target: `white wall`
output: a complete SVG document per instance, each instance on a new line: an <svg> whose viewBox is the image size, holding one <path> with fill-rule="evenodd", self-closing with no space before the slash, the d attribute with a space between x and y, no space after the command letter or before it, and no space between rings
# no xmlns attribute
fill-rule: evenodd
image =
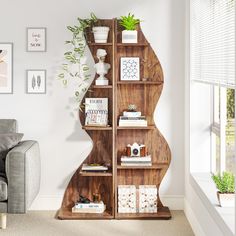
<svg viewBox="0 0 236 236"><path fill-rule="evenodd" d="M172 152L172 160L170 168L161 186L161 194L167 196L165 201L179 199L180 206L184 190L184 55L184 0L151 0L147 1L139 0L128 0L124 2L119 0L89 0L85 1L71 0L42 0L38 1L30 0L15 0L5 1L1 0L0 29L0 42L14 42L14 95L0 95L0 118L16 118L19 122L19 131L26 133L24 139L35 139L39 141L41 149L42 169L42 176L40 193L33 208L48 209L59 207L61 199L67 184L73 173L89 152L92 143L86 133L82 130L72 110L74 106L72 101L73 89L64 90L61 85L56 79L56 74L65 50L64 41L70 37L65 26L76 24L77 17L87 17L92 11L100 18L112 18L131 12L143 20L142 25L143 30L158 56L162 64L165 77L165 83L164 90L155 112L155 118L157 125L168 141ZM48 77L47 86L48 91L46 95L30 95L25 93L26 76L25 78L25 69L46 69ZM32 53L26 52L26 27L47 27L47 53Z"/></svg>

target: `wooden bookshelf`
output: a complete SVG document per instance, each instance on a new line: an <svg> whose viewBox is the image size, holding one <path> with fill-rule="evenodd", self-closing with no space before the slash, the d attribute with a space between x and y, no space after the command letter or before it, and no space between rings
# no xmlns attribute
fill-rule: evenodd
<svg viewBox="0 0 236 236"><path fill-rule="evenodd" d="M102 48L107 51L106 62L111 64L111 68L106 76L109 81L109 85L105 86L97 86L92 83L89 90L84 97L95 97L108 97L108 112L109 126L101 127L82 126L93 140L93 147L90 153L75 173L69 183L65 192L61 208L58 214L58 219L163 219L171 219L170 208L163 206L158 193L158 210L154 213L130 213L128 214L118 213L118 198L117 194L118 185L156 185L159 190L163 178L170 164L171 159L171 155L169 147L165 139L156 126L153 118L153 114L162 91L164 81L162 67L157 57L142 32L140 26L138 30L138 44L123 44L121 41L121 29L116 19L107 20L98 20L97 25L109 26L110 29L107 43L99 44L93 42L93 36L90 29L86 36L89 48L94 59L97 63L96 54L97 49ZM136 142L145 144L152 157L152 166L120 166L120 160L126 146L126 145ZM71 210L81 194L92 200L93 192L99 192L103 201L106 206L106 211L102 214L86 214L72 213ZM118 127L119 116L127 109L128 104L136 104L138 108L147 118L148 127ZM148 80L132 81L120 81L120 57L140 57L140 78L148 78ZM108 172L93 173L81 171L82 164L87 163L100 163L98 162L108 163L111 167ZM80 120L82 125L85 123L85 113L80 111Z"/></svg>

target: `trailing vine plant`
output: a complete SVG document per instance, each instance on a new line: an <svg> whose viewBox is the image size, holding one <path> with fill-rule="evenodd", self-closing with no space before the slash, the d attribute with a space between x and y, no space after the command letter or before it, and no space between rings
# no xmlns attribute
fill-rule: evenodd
<svg viewBox="0 0 236 236"><path fill-rule="evenodd" d="M85 55L85 51L87 43L86 41L86 37L85 33L88 28L93 26L94 23L97 22L97 18L94 13L90 13L90 18L86 19L77 18L79 24L73 26L67 26L67 28L71 33L73 37L69 40L65 42L65 43L71 46L70 50L64 53L65 64L64 62L61 67L62 71L58 76L58 77L66 87L70 80L75 79L77 80L78 84L75 91L75 98L79 105L79 109L81 109L81 93L85 93L88 89L88 85L86 85L86 81L90 79L91 75L89 73L89 67L86 62Z"/></svg>

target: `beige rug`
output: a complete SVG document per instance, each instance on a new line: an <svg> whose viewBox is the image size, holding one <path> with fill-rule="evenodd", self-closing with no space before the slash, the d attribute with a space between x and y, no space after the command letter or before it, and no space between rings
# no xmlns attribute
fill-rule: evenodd
<svg viewBox="0 0 236 236"><path fill-rule="evenodd" d="M155 236L194 236L193 232L183 212L184 211L172 211L173 218L170 220L102 220L74 220L64 221L55 219L55 212L49 211L32 211L23 215L8 215L7 230L0 230L0 235L19 236L91 236Z"/></svg>

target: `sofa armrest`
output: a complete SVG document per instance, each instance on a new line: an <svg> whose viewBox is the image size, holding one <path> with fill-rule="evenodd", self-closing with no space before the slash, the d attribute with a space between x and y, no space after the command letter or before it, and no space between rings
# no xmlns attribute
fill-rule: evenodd
<svg viewBox="0 0 236 236"><path fill-rule="evenodd" d="M23 141L13 148L12 150L8 152L6 159L6 172L8 183L8 213L25 213L29 208L31 204L37 195L39 191L40 183L40 175L41 171L39 146L36 141Z"/></svg>

